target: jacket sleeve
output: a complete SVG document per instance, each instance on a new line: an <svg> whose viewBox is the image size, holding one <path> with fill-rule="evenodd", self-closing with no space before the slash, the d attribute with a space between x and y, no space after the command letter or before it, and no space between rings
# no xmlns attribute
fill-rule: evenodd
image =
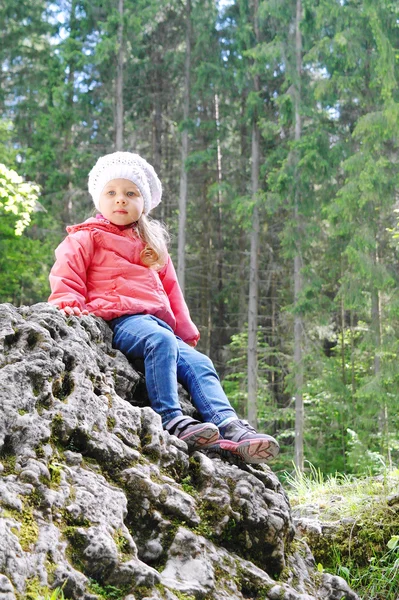
<svg viewBox="0 0 399 600"><path fill-rule="evenodd" d="M56 257L56 261L51 270L49 277L51 292L48 302L61 308L66 306L77 307L81 310L85 309L87 289L86 284L87 270L90 264L93 249L93 245L90 234L86 232L81 232L67 236L63 242L58 246L55 252Z"/></svg>
<svg viewBox="0 0 399 600"><path fill-rule="evenodd" d="M195 346L200 338L200 334L197 328L191 319L189 311L179 284L177 278L176 271L169 255L168 261L164 268L159 272L159 276L162 282L165 291L168 296L170 304L176 320L176 327L175 334L181 338L185 342Z"/></svg>

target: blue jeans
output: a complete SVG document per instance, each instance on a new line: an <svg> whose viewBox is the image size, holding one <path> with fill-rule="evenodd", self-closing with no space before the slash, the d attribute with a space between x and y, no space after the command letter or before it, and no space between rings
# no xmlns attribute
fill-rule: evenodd
<svg viewBox="0 0 399 600"><path fill-rule="evenodd" d="M181 383L188 391L196 408L205 422L211 422L218 425L227 418L237 418L236 414L223 390L212 362L206 355L202 354L178 338L166 323L154 316L140 314L120 317L108 322L114 332L113 346L125 354L128 359L144 358L146 385L152 408L161 415L163 426L172 419L183 414L179 403L177 382Z"/></svg>

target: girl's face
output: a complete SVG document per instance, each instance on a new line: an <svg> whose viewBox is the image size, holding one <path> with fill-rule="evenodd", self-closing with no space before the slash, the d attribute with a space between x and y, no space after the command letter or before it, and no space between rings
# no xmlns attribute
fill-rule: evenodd
<svg viewBox="0 0 399 600"><path fill-rule="evenodd" d="M132 182L126 179L114 179L107 183L100 194L99 207L102 215L113 224L118 225L128 225L138 220L143 213L144 203L143 199L137 186Z"/></svg>

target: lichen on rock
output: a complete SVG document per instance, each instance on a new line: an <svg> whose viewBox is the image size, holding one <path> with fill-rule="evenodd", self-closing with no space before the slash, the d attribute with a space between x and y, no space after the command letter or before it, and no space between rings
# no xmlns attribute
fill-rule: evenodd
<svg viewBox="0 0 399 600"><path fill-rule="evenodd" d="M29 597L29 581L50 589L63 586L64 596L71 600L90 600L107 597L107 590L112 590L112 597L127 600L163 600L194 599L211 600L255 598L273 600L357 599L342 579L318 573L307 544L296 542L289 501L278 479L268 466L251 466L198 453L189 454L186 444L162 430L160 417L148 406L143 377L122 354L112 348L112 334L104 320L90 316L68 318L46 303L18 308L8 304L0 305L0 600L21 600ZM195 413L186 392L180 389L180 399L185 412Z"/></svg>

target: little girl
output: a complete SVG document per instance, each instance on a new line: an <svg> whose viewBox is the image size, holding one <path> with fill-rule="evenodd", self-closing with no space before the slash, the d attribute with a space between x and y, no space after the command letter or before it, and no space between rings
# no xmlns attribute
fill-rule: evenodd
<svg viewBox="0 0 399 600"><path fill-rule="evenodd" d="M99 214L81 224L67 227L68 235L56 250L56 261L50 273L51 294L49 300L67 315L82 315L93 314L105 319L113 330L113 345L130 359L143 358L147 390L152 408L161 415L163 427L170 433L185 441L190 449L208 448L221 453L228 451L249 463L262 463L277 455L279 448L277 441L269 435L257 433L247 422L239 420L223 390L213 365L209 358L194 349L200 336L198 330L192 321L177 280L175 270L167 250L167 234L161 224L146 215L161 202L162 188L161 183L153 167L139 155L127 152L116 152L100 158L89 174L89 190ZM177 381L182 383L191 395L193 402L203 421L199 422L183 414L178 399Z"/></svg>

